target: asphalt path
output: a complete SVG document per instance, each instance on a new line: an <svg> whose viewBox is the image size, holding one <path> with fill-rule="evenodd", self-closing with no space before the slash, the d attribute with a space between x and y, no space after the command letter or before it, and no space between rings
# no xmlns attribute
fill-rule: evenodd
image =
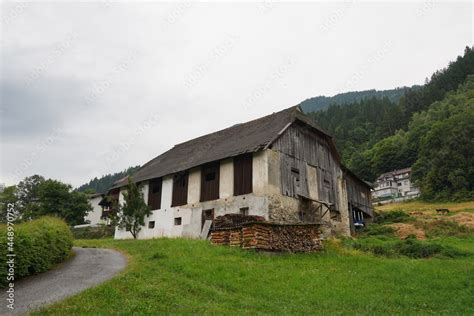
<svg viewBox="0 0 474 316"><path fill-rule="evenodd" d="M23 315L42 306L56 302L78 293L88 288L93 287L111 278L119 272L124 269L127 263L125 257L120 253L111 249L89 248L80 248L74 247L75 256L58 266L54 269L47 272L31 276L15 281L14 304L14 310L12 310L6 306L10 303L7 300L8 296L7 289L2 289L0 295L1 298L0 315Z"/></svg>

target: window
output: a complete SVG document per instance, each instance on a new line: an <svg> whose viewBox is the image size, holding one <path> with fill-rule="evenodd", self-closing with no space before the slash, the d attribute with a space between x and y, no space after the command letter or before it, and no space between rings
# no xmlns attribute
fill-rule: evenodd
<svg viewBox="0 0 474 316"><path fill-rule="evenodd" d="M331 208L330 212L330 216L331 220L340 222L341 220L341 213L339 211L335 210L332 210Z"/></svg>
<svg viewBox="0 0 474 316"><path fill-rule="evenodd" d="M252 193L252 154L247 154L239 156L234 158L234 195L236 196L245 194Z"/></svg>
<svg viewBox="0 0 474 316"><path fill-rule="evenodd" d="M203 210L202 213L202 219L201 228L202 230L202 226L203 227L206 220L211 220L211 222L214 218L214 209L209 209L207 210Z"/></svg>
<svg viewBox="0 0 474 316"><path fill-rule="evenodd" d="M299 169L295 168L291 168L291 173L297 187L299 187L300 181L300 173Z"/></svg>
<svg viewBox="0 0 474 316"><path fill-rule="evenodd" d="M158 178L156 179L152 179L149 183L148 204L151 210L157 210L161 208L161 204L162 184L162 178Z"/></svg>
<svg viewBox="0 0 474 316"><path fill-rule="evenodd" d="M249 207L242 207L244 208L240 208L239 213L242 215L247 215L245 216L249 215Z"/></svg>
<svg viewBox="0 0 474 316"><path fill-rule="evenodd" d="M188 173L187 171L185 172L181 172L174 175L173 182L172 203L171 207L178 206L179 206L187 204L188 178Z"/></svg>
<svg viewBox="0 0 474 316"><path fill-rule="evenodd" d="M174 225L177 226L181 225L182 223L182 218L180 217L176 217L178 218L174 218Z"/></svg>
<svg viewBox="0 0 474 316"><path fill-rule="evenodd" d="M155 227L155 221L149 221L148 224L148 228L150 229L154 229Z"/></svg>
<svg viewBox="0 0 474 316"><path fill-rule="evenodd" d="M397 185L400 186L403 184L400 182L398 182Z"/></svg>
<svg viewBox="0 0 474 316"><path fill-rule="evenodd" d="M206 201L215 200L219 198L219 174L220 162L214 162L209 164L205 165L201 168L201 193L200 200L201 202Z"/></svg>

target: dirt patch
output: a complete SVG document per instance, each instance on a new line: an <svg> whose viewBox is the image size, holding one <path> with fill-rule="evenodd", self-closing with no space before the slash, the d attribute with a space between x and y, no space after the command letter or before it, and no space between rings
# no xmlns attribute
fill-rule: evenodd
<svg viewBox="0 0 474 316"><path fill-rule="evenodd" d="M474 228L474 214L472 213L461 212L452 216L446 217L445 219L457 222L458 224L468 226L466 227Z"/></svg>
<svg viewBox="0 0 474 316"><path fill-rule="evenodd" d="M403 223L394 223L386 226L392 227L395 231L395 233L400 239L404 239L406 238L410 235L415 235L417 239L423 240L426 239L425 233L423 229L415 227L413 224Z"/></svg>

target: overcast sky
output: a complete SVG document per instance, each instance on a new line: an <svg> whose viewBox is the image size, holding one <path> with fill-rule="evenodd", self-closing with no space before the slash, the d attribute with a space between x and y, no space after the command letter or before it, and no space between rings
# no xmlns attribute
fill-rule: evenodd
<svg viewBox="0 0 474 316"><path fill-rule="evenodd" d="M0 183L14 184L28 175L39 174L78 186L96 176L119 171L127 167L144 163L180 142L295 105L307 98L356 90L383 89L420 84L436 70L444 67L462 53L465 46L473 44L473 8L471 2L457 3L424 2L383 4L357 2L323 3L274 3L270 1L238 4L194 3L70 2L28 3L3 1L1 21L1 164Z"/></svg>

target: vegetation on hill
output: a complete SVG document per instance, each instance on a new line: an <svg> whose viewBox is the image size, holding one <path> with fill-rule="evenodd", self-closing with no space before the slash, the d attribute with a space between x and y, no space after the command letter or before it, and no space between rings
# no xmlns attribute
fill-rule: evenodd
<svg viewBox="0 0 474 316"><path fill-rule="evenodd" d="M52 217L43 217L36 220L26 222L15 226L14 231L14 238L9 241L7 233L7 225L0 225L0 267L0 286L7 284L7 261L12 257L7 257L9 246L13 244L14 261L14 277L17 278L46 271L52 268L56 264L64 260L70 255L73 242L73 238L68 226L62 220ZM8 280L11 282L15 280Z"/></svg>
<svg viewBox="0 0 474 316"><path fill-rule="evenodd" d="M414 179L422 189L423 197L427 199L470 199L473 195L474 185L472 163L474 149L472 124L474 112L473 103L474 79L468 75L474 73L474 52L472 48L467 47L463 56L460 56L445 69L436 72L425 85L417 89L409 89L397 104L385 98L380 99L374 98L366 99L350 105L332 105L327 110L311 113L312 118L335 137L336 143L342 155L343 161L349 168L365 180L372 181L381 173L414 165Z"/></svg>
<svg viewBox="0 0 474 316"><path fill-rule="evenodd" d="M77 188L77 191L83 192L100 193L106 193L115 182L121 179L130 175L134 172L140 168L140 166L133 166L135 167L130 167L120 172L112 174L108 174L104 175L99 178L96 177L87 183L82 185Z"/></svg>
<svg viewBox="0 0 474 316"><path fill-rule="evenodd" d="M407 87L402 87L389 90L374 90L376 89L361 91L357 91L342 93L335 95L331 97L321 96L313 97L304 101L299 104L302 108L305 113L318 111L323 110L334 104L341 105L352 104L363 100L375 98L376 99L382 99L386 98L391 102L398 102L400 99L409 88ZM410 89L417 89L419 86L414 86Z"/></svg>

